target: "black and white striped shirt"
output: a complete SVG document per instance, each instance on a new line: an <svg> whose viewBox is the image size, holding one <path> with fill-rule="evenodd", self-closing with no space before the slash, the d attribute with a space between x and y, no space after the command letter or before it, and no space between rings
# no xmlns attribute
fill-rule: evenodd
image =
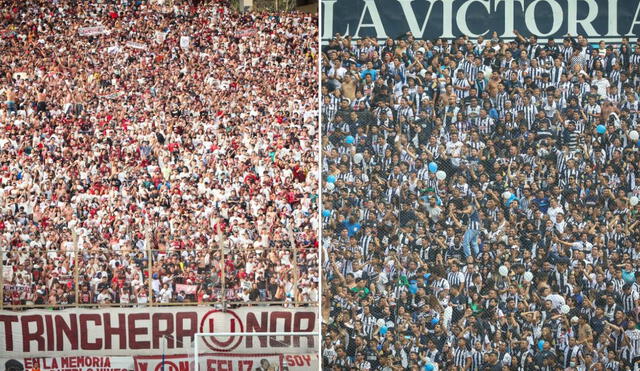
<svg viewBox="0 0 640 371"><path fill-rule="evenodd" d="M362 314L360 320L363 326L363 330L367 337L370 338L372 337L375 327L377 319L372 315L371 314L367 315Z"/></svg>
<svg viewBox="0 0 640 371"><path fill-rule="evenodd" d="M465 76L470 80L475 80L477 75L478 69L478 67L472 62L466 60L462 62L461 61L460 68L465 72Z"/></svg>
<svg viewBox="0 0 640 371"><path fill-rule="evenodd" d="M467 360L467 359L470 355L468 351L467 350L463 348L458 347L453 350L454 359L454 363L455 365L464 369L466 368Z"/></svg>
<svg viewBox="0 0 640 371"><path fill-rule="evenodd" d="M633 355L633 357L640 357L640 330L636 329L631 329L633 330L626 330L625 333L628 339L630 348Z"/></svg>
<svg viewBox="0 0 640 371"><path fill-rule="evenodd" d="M527 124L528 129L530 130L532 129L532 125L535 119L536 114L538 113L538 109L537 108L533 103L529 103L529 105L519 107L520 109L524 111L524 115L525 121Z"/></svg>
<svg viewBox="0 0 640 371"><path fill-rule="evenodd" d="M628 313L635 308L635 302L638 298L638 293L632 291L628 294L624 294L622 297L622 301L623 309L625 313Z"/></svg>
<svg viewBox="0 0 640 371"><path fill-rule="evenodd" d="M470 87L469 81L465 78L457 78L457 77L452 80L452 86ZM468 96L469 94L469 90L460 90L456 89L455 92L458 98L462 99Z"/></svg>
<svg viewBox="0 0 640 371"><path fill-rule="evenodd" d="M572 46L564 47L566 46L561 46L561 52L563 56L563 60L567 62L570 61L573 54L573 48Z"/></svg>
<svg viewBox="0 0 640 371"><path fill-rule="evenodd" d="M495 104L493 105L497 108L495 109L499 112L502 112L504 109L505 102L509 99L508 94L509 93L503 92L502 93L498 93L495 99Z"/></svg>
<svg viewBox="0 0 640 371"><path fill-rule="evenodd" d="M593 125L594 124L599 121L599 117L595 117L591 115L601 114L601 107L597 104L588 104L585 108L587 114L588 122Z"/></svg>
<svg viewBox="0 0 640 371"><path fill-rule="evenodd" d="M373 238L371 235L364 234L360 239L360 246L362 255L365 260L369 260L371 253L371 245ZM368 213L370 211L367 209L364 210Z"/></svg>
<svg viewBox="0 0 640 371"><path fill-rule="evenodd" d="M476 351L475 349L471 351L471 365L470 370L473 371L478 371L482 370L484 355L482 351Z"/></svg>

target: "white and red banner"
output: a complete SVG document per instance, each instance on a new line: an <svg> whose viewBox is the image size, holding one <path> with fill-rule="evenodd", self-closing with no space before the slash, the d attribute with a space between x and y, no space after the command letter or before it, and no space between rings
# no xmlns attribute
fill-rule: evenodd
<svg viewBox="0 0 640 371"><path fill-rule="evenodd" d="M162 44L166 39L168 32L156 31L155 32L154 37L154 41L158 44Z"/></svg>
<svg viewBox="0 0 640 371"><path fill-rule="evenodd" d="M103 26L99 25L101 26L87 27L82 27L78 29L78 32L80 36L91 36L103 34L107 33L107 29Z"/></svg>
<svg viewBox="0 0 640 371"><path fill-rule="evenodd" d="M10 284L4 284L4 291L7 292L15 292L13 291L21 292L25 292L30 293L32 290L30 285L14 284L16 285Z"/></svg>
<svg viewBox="0 0 640 371"><path fill-rule="evenodd" d="M319 332L318 308L247 307L229 310L225 312L209 307L155 307L145 308L70 309L61 311L31 310L22 312L0 311L0 355L10 354L16 357L42 357L71 354L78 356L110 356L157 355L164 351L166 355L187 354L193 350L193 340L196 333L283 332ZM227 352L242 354L286 353L291 354L301 354L316 353L319 346L317 336L255 336L201 337L198 344L200 351Z"/></svg>
<svg viewBox="0 0 640 371"><path fill-rule="evenodd" d="M256 354L206 353L208 354L201 354L198 361L199 365L198 371L252 371L262 367L265 371L271 367L276 371L302 371L315 370L319 369L319 358L317 354ZM159 356L144 356L134 357L135 371L163 371L163 366L165 371L195 371L195 357L186 355L174 355L165 357Z"/></svg>
<svg viewBox="0 0 640 371"><path fill-rule="evenodd" d="M198 371L252 371L263 365L267 367L272 367L276 370L283 370L282 365L283 356L275 354L247 354L243 355L237 354L213 353L200 355L198 362L200 366ZM195 357L184 355L174 355L172 356L144 356L134 357L135 371L195 371Z"/></svg>
<svg viewBox="0 0 640 371"><path fill-rule="evenodd" d="M176 284L176 289L175 291L179 293L183 292L188 295L191 294L196 294L198 285L178 284Z"/></svg>
<svg viewBox="0 0 640 371"><path fill-rule="evenodd" d="M248 29L244 30L237 31L234 33L234 37L239 38L249 37L254 35L256 32L256 30L254 29Z"/></svg>
<svg viewBox="0 0 640 371"><path fill-rule="evenodd" d="M18 368L16 363L21 364L23 370L27 371L35 368L39 368L43 371L130 371L134 369L134 362L132 357L86 356L70 356L66 357L35 357L17 358L0 358L0 364L3 368L10 361L14 369ZM3 354L4 357L8 357L8 354Z"/></svg>
<svg viewBox="0 0 640 371"><path fill-rule="evenodd" d="M28 371L38 367L43 371L164 371L181 371L194 371L195 358L193 354L184 355L160 355L124 357L110 356L80 356L52 357L0 358L0 367L5 367L9 361L13 369L19 370L18 364L22 366L22 370ZM252 371L262 366L266 366L265 361L276 371L306 371L319 369L319 358L317 354L287 354L283 352L279 354L248 354L226 353L204 353L199 358L199 371Z"/></svg>
<svg viewBox="0 0 640 371"><path fill-rule="evenodd" d="M147 49L147 44L145 43L137 42L133 41L129 41L125 44L128 48L129 47L134 49L143 50Z"/></svg>

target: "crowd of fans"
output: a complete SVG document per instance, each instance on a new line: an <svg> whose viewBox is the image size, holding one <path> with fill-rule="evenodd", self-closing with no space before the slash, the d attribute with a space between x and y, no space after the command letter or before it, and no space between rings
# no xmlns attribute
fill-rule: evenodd
<svg viewBox="0 0 640 371"><path fill-rule="evenodd" d="M190 302L318 301L318 186L317 17L301 13L236 12L228 3L207 1L32 1L0 0L0 241L4 308L36 304L55 307L67 304L106 305Z"/></svg>
<svg viewBox="0 0 640 371"><path fill-rule="evenodd" d="M392 370L640 370L640 181L639 102L640 82L640 43L624 39L620 45L591 44L584 36L567 37L561 42L538 43L535 36L506 41L494 35L491 39L419 40L408 34L381 42L371 38L355 40L337 35L322 48L322 169L323 331L322 355L325 369Z"/></svg>

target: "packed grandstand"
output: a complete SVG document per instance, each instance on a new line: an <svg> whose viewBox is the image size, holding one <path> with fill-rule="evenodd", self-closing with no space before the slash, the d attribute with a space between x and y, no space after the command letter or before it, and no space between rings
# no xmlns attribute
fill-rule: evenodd
<svg viewBox="0 0 640 371"><path fill-rule="evenodd" d="M625 39L615 46L580 36L542 43L534 36L518 34L514 41L497 38L420 40L409 33L385 41L336 35L322 48L322 248L328 258L323 261L323 333L322 356L325 370L636 370L640 368L640 236L639 129L640 41Z"/></svg>
<svg viewBox="0 0 640 371"><path fill-rule="evenodd" d="M2 253L2 308L10 309L189 304L274 302L292 306L318 302L318 262L317 89L317 17L302 13L254 12L241 14L224 2L194 1L24 1L4 0L0 2L0 93L3 103L0 107L0 249Z"/></svg>

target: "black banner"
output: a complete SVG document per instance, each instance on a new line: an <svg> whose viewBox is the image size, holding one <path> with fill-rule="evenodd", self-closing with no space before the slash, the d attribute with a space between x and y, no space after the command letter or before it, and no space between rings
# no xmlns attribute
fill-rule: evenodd
<svg viewBox="0 0 640 371"><path fill-rule="evenodd" d="M373 37L384 39L388 37L396 38L411 30L416 39L454 38L463 34L473 38L482 35L489 39L495 30L500 38L514 39L513 29L516 29L524 35L534 34L543 39L552 38L558 39L568 35L584 34L592 43L603 40L609 43L620 41L621 37L627 36L633 39L640 34L640 0L322 0L322 39L328 41L334 34L349 35L354 38Z"/></svg>

